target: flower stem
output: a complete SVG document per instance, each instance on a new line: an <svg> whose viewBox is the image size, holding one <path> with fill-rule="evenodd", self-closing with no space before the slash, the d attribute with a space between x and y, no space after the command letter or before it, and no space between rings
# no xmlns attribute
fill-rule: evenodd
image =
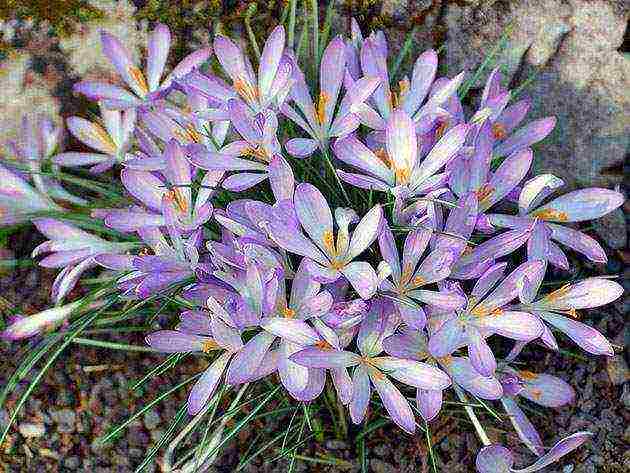
<svg viewBox="0 0 630 473"><path fill-rule="evenodd" d="M455 391L461 401L465 404L464 408L467 414L474 426L478 436L484 446L489 446L491 443L484 429L479 420L474 412L473 408L468 404L468 401L464 393L460 387L456 385L453 385Z"/></svg>
<svg viewBox="0 0 630 473"><path fill-rule="evenodd" d="M290 11L289 15L288 36L288 48L292 50L294 49L294 45L295 27L296 20L297 0L290 0Z"/></svg>

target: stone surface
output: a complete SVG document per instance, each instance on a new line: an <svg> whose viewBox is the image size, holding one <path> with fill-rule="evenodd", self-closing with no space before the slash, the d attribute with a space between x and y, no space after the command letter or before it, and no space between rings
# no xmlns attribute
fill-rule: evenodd
<svg viewBox="0 0 630 473"><path fill-rule="evenodd" d="M42 437L46 433L46 429L43 424L27 423L23 423L19 425L18 430L21 435L28 438L33 437Z"/></svg>

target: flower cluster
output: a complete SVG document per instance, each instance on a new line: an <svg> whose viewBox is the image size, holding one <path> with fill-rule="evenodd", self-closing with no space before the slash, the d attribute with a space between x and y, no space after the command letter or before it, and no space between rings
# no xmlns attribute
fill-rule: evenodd
<svg viewBox="0 0 630 473"><path fill-rule="evenodd" d="M0 163L0 224L17 223L38 212L64 212L68 205L83 206L87 203L69 194L51 177L38 174L43 159L55 167L89 166L93 174L115 168L130 199L128 207L91 209L92 217L131 238L123 242L111 242L80 229L62 218L38 217L32 221L49 240L36 248L32 257L48 254L39 264L62 269L52 289L56 308L14 321L2 334L11 340L31 336L70 317L74 304L61 305L86 269L102 266L114 274L119 294L128 299L142 299L173 289L194 308L181 312L177 326L147 335L147 344L164 353L200 352L213 360L190 391L188 413L200 413L220 385L235 386L275 374L292 398L310 402L322 394L328 375L354 424L367 418L374 390L391 419L404 431L414 433L419 416L429 422L439 414L445 390L501 403L523 442L540 459L525 470L513 470L511 452L499 445L486 446L476 459L479 472L536 471L581 444L590 434L575 433L548 451L519 404L521 399L555 408L573 401L573 388L554 376L526 371L513 362L527 343L558 350L557 333L563 333L589 354L613 355L613 347L602 334L578 320L576 310L602 306L620 297L623 288L611 279L595 277L576 281L550 292L540 288L550 265L567 270L570 264L559 244L599 264L607 257L596 240L566 224L599 218L620 206L625 199L619 192L598 188L577 190L548 200L564 182L549 173L529 178L534 144L548 136L556 123L552 117L523 124L530 102L525 99L513 103L497 69L490 75L476 112L467 118L457 92L465 76L437 77L438 54L431 50L417 57L411 75L393 85L388 70L388 45L381 31L364 38L354 22L352 40L336 37L323 49L317 87L311 87L292 50L286 48L282 25L271 31L256 70L243 50L226 36L216 35L212 48L191 53L162 80L170 45L169 28L159 24L149 36L145 74L140 70L119 40L103 32L102 49L128 88L99 82L80 82L74 90L100 103L100 123L74 117L67 119L67 129L93 152L62 152L57 143L61 132L44 118L36 128L25 120L22 143L12 145L23 167ZM349 206L331 207L328 189L364 199ZM499 337L514 342L510 354L501 358L494 351ZM334 163L336 178L323 189L324 159ZM219 69L205 67L210 58L218 60ZM526 262L513 265L522 252ZM406 397L413 387L415 402Z"/></svg>

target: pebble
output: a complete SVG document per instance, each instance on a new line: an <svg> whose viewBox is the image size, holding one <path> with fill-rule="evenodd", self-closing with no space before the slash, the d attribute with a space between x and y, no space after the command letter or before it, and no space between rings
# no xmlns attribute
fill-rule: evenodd
<svg viewBox="0 0 630 473"><path fill-rule="evenodd" d="M376 459L370 460L370 465L374 473L392 473L396 472L396 468L392 465L386 462Z"/></svg>
<svg viewBox="0 0 630 473"><path fill-rule="evenodd" d="M157 428L161 422L161 419L159 414L155 409L151 409L145 413L143 417L144 421L144 426L149 430L153 430Z"/></svg>
<svg viewBox="0 0 630 473"><path fill-rule="evenodd" d="M74 470L78 469L80 465L80 459L76 456L71 456L73 457L69 457L64 460L64 466L69 469Z"/></svg>
<svg viewBox="0 0 630 473"><path fill-rule="evenodd" d="M327 449L332 450L343 450L348 448L348 444L346 442L339 440L330 440L325 443Z"/></svg>
<svg viewBox="0 0 630 473"><path fill-rule="evenodd" d="M625 407L626 409L630 410L630 383L626 383L623 387L623 389L621 397L621 401Z"/></svg>
<svg viewBox="0 0 630 473"><path fill-rule="evenodd" d="M630 380L630 371L626 362L622 354L619 354L612 357L608 357L606 363L606 369L608 373L610 380L613 385L620 385L625 383Z"/></svg>
<svg viewBox="0 0 630 473"><path fill-rule="evenodd" d="M569 464L569 465L564 466L562 471L564 472L562 473L571 473L574 471L575 467L573 464Z"/></svg>
<svg viewBox="0 0 630 473"><path fill-rule="evenodd" d="M51 411L50 415L54 422L58 424L57 428L58 432L63 433L71 433L75 431L76 427L76 414L73 410L69 409L63 409L56 411Z"/></svg>
<svg viewBox="0 0 630 473"><path fill-rule="evenodd" d="M24 423L19 425L18 430L21 435L25 437L39 437L43 436L46 432L46 427L42 424Z"/></svg>

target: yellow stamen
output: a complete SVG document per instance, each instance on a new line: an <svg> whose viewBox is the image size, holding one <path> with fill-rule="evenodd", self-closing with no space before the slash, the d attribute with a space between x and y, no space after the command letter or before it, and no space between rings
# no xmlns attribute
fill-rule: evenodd
<svg viewBox="0 0 630 473"><path fill-rule="evenodd" d="M480 202L486 199L491 195L494 190L494 188L487 183L483 184L480 188L475 191L475 193L479 202Z"/></svg>
<svg viewBox="0 0 630 473"><path fill-rule="evenodd" d="M453 360L452 356L448 355L447 356L438 358L438 361L443 365L446 367L448 367L451 365Z"/></svg>
<svg viewBox="0 0 630 473"><path fill-rule="evenodd" d="M494 138L498 140L502 140L506 138L507 134L507 132L505 128L502 124L496 123L495 122L492 126L492 131Z"/></svg>
<svg viewBox="0 0 630 473"><path fill-rule="evenodd" d="M177 207L181 213L188 213L189 209L188 202L186 198L182 193L181 189L177 188L166 193L166 197L173 202Z"/></svg>
<svg viewBox="0 0 630 473"><path fill-rule="evenodd" d="M142 72L138 68L134 66L130 66L128 69L129 74L132 76L136 83L143 93L143 94L147 94L149 91L147 83L145 78Z"/></svg>
<svg viewBox="0 0 630 473"><path fill-rule="evenodd" d="M324 124L326 117L326 107L329 101L330 101L330 97L324 91L320 92L316 107L316 118L319 124L322 125Z"/></svg>
<svg viewBox="0 0 630 473"><path fill-rule="evenodd" d="M333 347L326 341L324 340L320 340L313 345L322 350L332 350Z"/></svg>
<svg viewBox="0 0 630 473"><path fill-rule="evenodd" d="M530 392L532 396L535 400L539 400L540 399L542 395L542 391L541 390L536 388L537 389L531 389Z"/></svg>
<svg viewBox="0 0 630 473"><path fill-rule="evenodd" d="M266 163L269 162L270 158L266 150L261 146L253 146L246 149L243 153L244 156L252 157Z"/></svg>
<svg viewBox="0 0 630 473"><path fill-rule="evenodd" d="M344 268L345 267L345 263L343 261L335 260L330 263L330 268L333 269L338 270L338 271Z"/></svg>
<svg viewBox="0 0 630 473"><path fill-rule="evenodd" d="M410 170L407 168L397 168L399 169L395 169L395 176L397 184L404 184L408 182L410 175Z"/></svg>
<svg viewBox="0 0 630 473"><path fill-rule="evenodd" d="M285 307L282 311L284 317L290 319L291 319L295 318L296 314L296 312L295 310L288 307Z"/></svg>
<svg viewBox="0 0 630 473"><path fill-rule="evenodd" d="M181 140L191 143L201 143L202 136L196 129L193 124L189 124L184 128L178 128L174 131L174 135Z"/></svg>
<svg viewBox="0 0 630 473"><path fill-rule="evenodd" d="M558 299L563 296L569 291L570 285L571 284L565 284L565 285L554 291L546 296L545 296L544 300L548 302L552 302Z"/></svg>
<svg viewBox="0 0 630 473"><path fill-rule="evenodd" d="M539 375L530 371L524 370L523 371L519 371L519 376L525 380L529 381L536 380L539 376Z"/></svg>
<svg viewBox="0 0 630 473"><path fill-rule="evenodd" d="M250 84L246 79L242 78L237 78L234 82L234 87L239 95L249 102L255 102L258 98L258 93L257 89Z"/></svg>
<svg viewBox="0 0 630 473"><path fill-rule="evenodd" d="M393 93L392 95L390 91L391 97L392 108L397 108L401 105L404 98L410 88L410 84L408 79L404 79L399 82L399 94Z"/></svg>
<svg viewBox="0 0 630 473"><path fill-rule="evenodd" d="M147 256L151 254L151 252L149 248L147 247L145 247L141 249L138 254L140 256Z"/></svg>
<svg viewBox="0 0 630 473"><path fill-rule="evenodd" d="M435 135L436 139L440 139L443 135L445 132L448 126L448 121L445 121L441 123L436 130Z"/></svg>
<svg viewBox="0 0 630 473"><path fill-rule="evenodd" d="M543 209L533 212L532 216L539 218L543 220L552 220L563 221L563 222L568 220L568 216L566 212L564 212L554 209L548 208L550 209Z"/></svg>
<svg viewBox="0 0 630 473"><path fill-rule="evenodd" d="M409 263L406 263L403 267L402 273L401 276L401 281L404 283L408 282L411 278L413 269Z"/></svg>
<svg viewBox="0 0 630 473"><path fill-rule="evenodd" d="M336 251L333 232L330 230L325 230L323 234L323 241L324 247L328 250L331 255L336 255Z"/></svg>
<svg viewBox="0 0 630 473"><path fill-rule="evenodd" d="M202 347L202 351L205 353L210 353L210 352L219 348L219 345L213 340L207 340L203 342Z"/></svg>
<svg viewBox="0 0 630 473"><path fill-rule="evenodd" d="M112 139L105 129L96 123L92 123L91 129L86 130L82 130L79 134L82 141L86 142L95 141L99 142L102 146L106 148L109 154L114 155L116 154L117 147Z"/></svg>
<svg viewBox="0 0 630 473"><path fill-rule="evenodd" d="M387 166L391 168L391 160L390 162L389 156L385 149L381 148L380 148L373 152L377 158Z"/></svg>
<svg viewBox="0 0 630 473"><path fill-rule="evenodd" d="M575 319L579 319L580 317L581 316L577 313L575 308L571 308L566 311L566 314Z"/></svg>
<svg viewBox="0 0 630 473"><path fill-rule="evenodd" d="M426 283L426 279L420 276L417 276L413 278L412 283L415 287L421 286Z"/></svg>

